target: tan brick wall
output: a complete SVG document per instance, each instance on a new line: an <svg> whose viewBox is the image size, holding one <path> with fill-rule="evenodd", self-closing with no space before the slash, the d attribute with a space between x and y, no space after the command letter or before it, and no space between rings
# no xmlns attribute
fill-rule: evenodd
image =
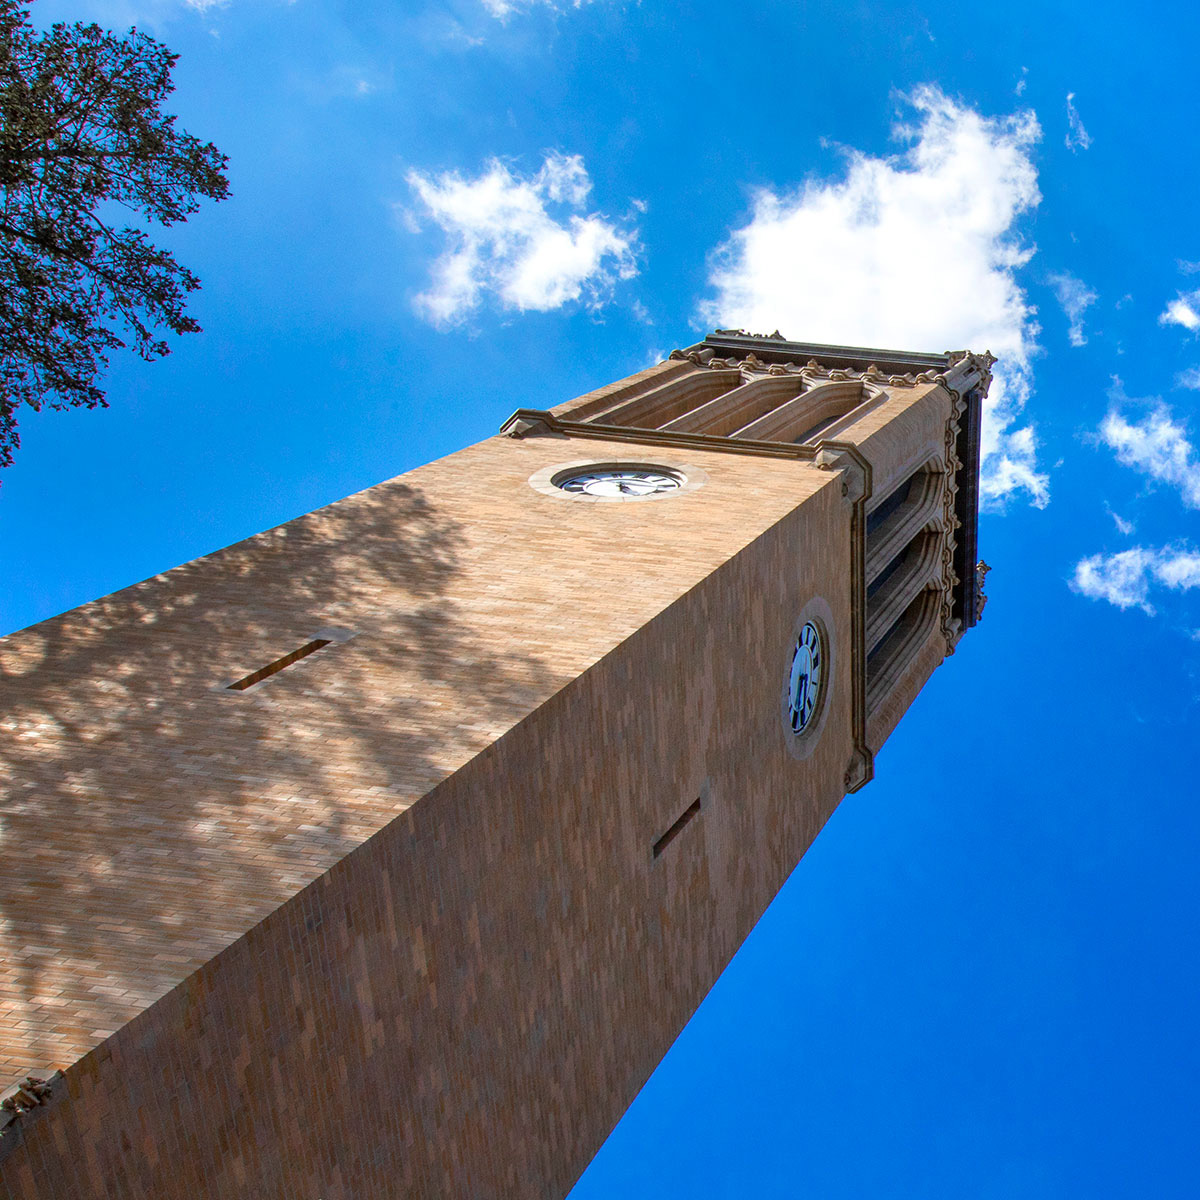
<svg viewBox="0 0 1200 1200"><path fill-rule="evenodd" d="M944 431L949 412L949 395L937 385L919 385L915 387L890 388L891 395L885 402L846 430L843 436L856 444L873 466L873 499L884 497L933 454L944 455Z"/></svg>
<svg viewBox="0 0 1200 1200"><path fill-rule="evenodd" d="M849 510L832 475L795 462L540 438L491 440L212 556L4 640L0 658L6 692L3 968L0 996L6 1073L69 1063L64 1098L25 1120L21 1143L1 1153L0 1178L13 1196L554 1196L569 1187L836 805L849 752ZM833 605L840 665L820 746L804 763L787 755L779 707L794 615L814 593ZM542 466L592 456L699 466L709 482L689 494L642 503L590 504L541 497L526 482ZM218 686L294 648L328 625L357 632L239 696ZM702 792L705 809L656 862L651 843Z"/></svg>

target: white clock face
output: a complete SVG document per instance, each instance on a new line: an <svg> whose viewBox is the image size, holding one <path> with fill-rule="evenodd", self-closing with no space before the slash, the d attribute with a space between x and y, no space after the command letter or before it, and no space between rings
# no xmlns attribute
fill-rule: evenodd
<svg viewBox="0 0 1200 1200"><path fill-rule="evenodd" d="M607 498L640 497L678 490L683 482L679 476L662 471L618 467L583 471L569 475L556 482L566 492Z"/></svg>
<svg viewBox="0 0 1200 1200"><path fill-rule="evenodd" d="M817 710L824 678L825 656L819 629L813 622L806 622L802 627L795 643L789 679L789 718L793 732L799 734L807 728Z"/></svg>

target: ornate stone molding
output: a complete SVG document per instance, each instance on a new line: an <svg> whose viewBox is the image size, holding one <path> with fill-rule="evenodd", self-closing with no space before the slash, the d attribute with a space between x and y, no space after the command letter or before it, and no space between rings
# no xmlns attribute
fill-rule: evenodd
<svg viewBox="0 0 1200 1200"><path fill-rule="evenodd" d="M944 384L959 400L974 388L979 388L982 394L986 395L993 377L991 368L998 359L988 351L979 354L964 350L949 352L950 366L945 374Z"/></svg>
<svg viewBox="0 0 1200 1200"><path fill-rule="evenodd" d="M916 373L888 374L873 363L863 370L839 366L829 367L812 358L803 364L792 362L768 364L762 361L751 351L743 357L717 357L711 346L698 349L675 349L668 356L668 360L685 361L715 370L738 369L748 373L766 373L771 375L800 374L815 380L856 381L894 387L912 387L924 384L940 384L957 397L984 378L990 382L990 373L982 363L994 361L990 354L980 356L961 351L961 366L946 372L927 370ZM765 335L743 335L766 339Z"/></svg>
<svg viewBox="0 0 1200 1200"><path fill-rule="evenodd" d="M844 785L848 793L857 791L873 778L873 755L867 742L866 641L867 600L866 595L866 505L872 493L872 466L855 443L819 439L815 445L814 465L820 470L841 472L843 497L852 505L851 526L851 577L850 582L852 712L854 751L845 772Z"/></svg>
<svg viewBox="0 0 1200 1200"><path fill-rule="evenodd" d="M741 329L721 329L713 331L719 335L738 336L767 341L787 341L778 329L770 334L766 334L750 333Z"/></svg>
<svg viewBox="0 0 1200 1200"><path fill-rule="evenodd" d="M0 1150L16 1142L19 1131L20 1120L25 1114L45 1105L50 1101L55 1086L63 1078L62 1071L56 1071L46 1077L27 1075L23 1081L8 1088L0 1094Z"/></svg>
<svg viewBox="0 0 1200 1200"><path fill-rule="evenodd" d="M813 462L818 469L843 472L842 495L851 503L857 503L869 495L871 468L855 447L853 455L843 446L830 442L817 442L817 451Z"/></svg>
<svg viewBox="0 0 1200 1200"><path fill-rule="evenodd" d="M688 350L676 349L671 351L668 357L668 361L689 361L699 366L703 365L712 357L714 352L710 350Z"/></svg>
<svg viewBox="0 0 1200 1200"><path fill-rule="evenodd" d="M957 510L958 482L962 465L957 453L961 416L966 410L966 402L958 392L947 386L951 403L944 434L945 460L945 473L943 487L941 598L940 625L946 644L947 657L952 655L962 632L961 621L953 616L954 595L959 582L954 566L957 534L961 524Z"/></svg>
<svg viewBox="0 0 1200 1200"><path fill-rule="evenodd" d="M843 785L846 792L851 793L858 791L873 778L873 757L865 745L856 746L846 767L844 774Z"/></svg>
<svg viewBox="0 0 1200 1200"><path fill-rule="evenodd" d="M985 561L981 560L976 564L975 571L976 616L977 620L981 618L987 603L988 598L985 593L985 584L987 575L992 569Z"/></svg>
<svg viewBox="0 0 1200 1200"><path fill-rule="evenodd" d="M500 431L504 435L514 439L550 434L554 431L549 419L550 413L537 410L527 410L521 409L505 422Z"/></svg>

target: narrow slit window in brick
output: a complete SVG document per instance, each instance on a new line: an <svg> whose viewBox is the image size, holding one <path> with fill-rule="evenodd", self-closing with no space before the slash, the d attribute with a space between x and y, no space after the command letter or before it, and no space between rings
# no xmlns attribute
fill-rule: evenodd
<svg viewBox="0 0 1200 1200"><path fill-rule="evenodd" d="M666 848L679 834L683 829L700 811L701 802L698 797L679 817L654 844L652 850L652 857L658 858Z"/></svg>
<svg viewBox="0 0 1200 1200"><path fill-rule="evenodd" d="M323 639L319 638L310 641L293 651L228 685L229 690L244 691L300 660L330 644L332 639Z"/></svg>

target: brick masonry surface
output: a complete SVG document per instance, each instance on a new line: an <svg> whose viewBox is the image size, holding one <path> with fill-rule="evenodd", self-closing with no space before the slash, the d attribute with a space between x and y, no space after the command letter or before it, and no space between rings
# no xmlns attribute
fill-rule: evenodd
<svg viewBox="0 0 1200 1200"><path fill-rule="evenodd" d="M851 747L850 512L834 474L791 461L542 437L489 440L247 541L7 638L0 645L4 694L0 1017L3 1084L33 1069L67 1068L59 1097L0 1143L0 1196L167 1197L560 1196L570 1187L839 801ZM835 664L828 719L814 754L802 762L788 754L780 709L794 615L815 595L832 605ZM636 503L582 503L537 494L528 477L557 462L628 457L704 471L708 482L691 493ZM241 694L224 686L326 631L345 636ZM652 844L697 797L702 811L656 860ZM882 420L875 431L877 471L890 453Z"/></svg>

